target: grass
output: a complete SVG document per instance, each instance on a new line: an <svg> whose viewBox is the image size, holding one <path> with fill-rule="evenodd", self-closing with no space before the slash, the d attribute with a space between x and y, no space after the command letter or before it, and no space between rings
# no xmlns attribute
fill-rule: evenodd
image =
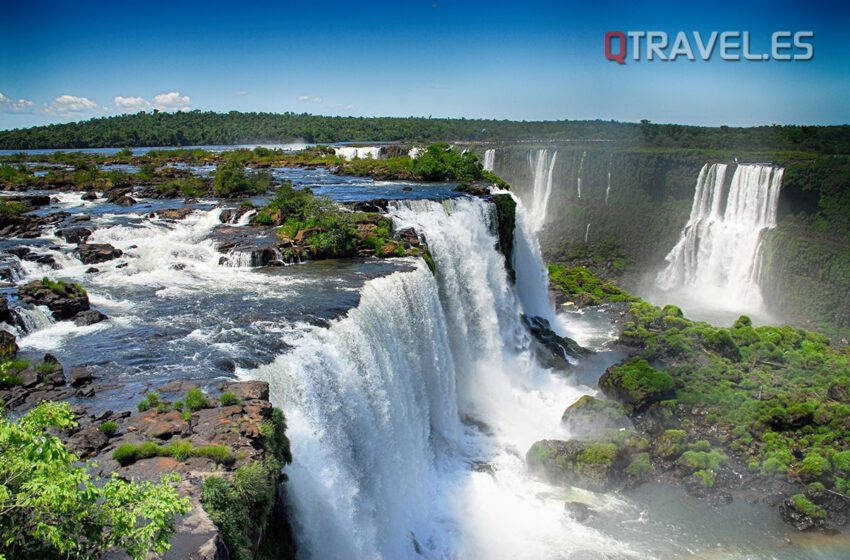
<svg viewBox="0 0 850 560"><path fill-rule="evenodd" d="M229 392L225 392L220 395L219 400L221 406L228 406L237 405L241 403L241 399Z"/></svg>
<svg viewBox="0 0 850 560"><path fill-rule="evenodd" d="M117 422L109 420L103 423L99 426L99 430L106 436L110 437L116 434L118 430L118 426Z"/></svg>
<svg viewBox="0 0 850 560"><path fill-rule="evenodd" d="M119 446L113 453L113 457L121 466L127 466L143 459L155 457L171 457L179 461L184 461L191 457L206 457L219 464L230 465L236 460L231 449L222 445L209 445L194 447L189 441L179 441L163 445L148 441L141 443L126 443Z"/></svg>

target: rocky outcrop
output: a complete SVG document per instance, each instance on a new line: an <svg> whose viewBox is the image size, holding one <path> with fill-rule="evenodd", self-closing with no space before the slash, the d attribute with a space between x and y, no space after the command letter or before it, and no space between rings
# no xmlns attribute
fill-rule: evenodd
<svg viewBox="0 0 850 560"><path fill-rule="evenodd" d="M77 284L58 282L33 281L19 288L18 293L22 302L33 305L42 305L48 307L57 320L63 320L72 319L80 313L90 309L88 297L85 291Z"/></svg>
<svg viewBox="0 0 850 560"><path fill-rule="evenodd" d="M56 212L45 216L23 215L16 215L0 217L0 238L22 238L27 239L40 237L47 226L54 226L69 217L68 212Z"/></svg>
<svg viewBox="0 0 850 560"><path fill-rule="evenodd" d="M578 441L541 440L533 444L526 455L526 461L530 471L555 484L575 486L598 492L603 492L620 489L626 485L628 478L625 471L630 461L624 449L614 443L601 443Z"/></svg>
<svg viewBox="0 0 850 560"><path fill-rule="evenodd" d="M570 360L589 355L593 352L582 347L573 340L567 337L562 337L553 331L548 320L540 317L528 317L523 314L522 318L533 337L535 353L541 364L548 368L559 369L565 369L570 367Z"/></svg>
<svg viewBox="0 0 850 560"><path fill-rule="evenodd" d="M497 213L498 226L499 248L505 258L506 269L512 280L515 279L515 272L513 266L513 249L514 233L516 222L516 203L511 194L492 195L490 199L495 205Z"/></svg>
<svg viewBox="0 0 850 560"><path fill-rule="evenodd" d="M630 413L639 413L645 410L654 403L673 397L675 393L674 381L667 373L657 370L645 361L638 358L633 358L623 363L617 364L608 368L599 379L599 387L607 396L623 404Z"/></svg>
<svg viewBox="0 0 850 560"><path fill-rule="evenodd" d="M71 227L57 230L56 232L56 236L61 238L70 243L77 244L84 243L91 236L92 232L90 229L82 227Z"/></svg>
<svg viewBox="0 0 850 560"><path fill-rule="evenodd" d="M569 432L573 439L589 440L609 438L622 430L630 429L632 425L623 406L614 402L597 399L586 394L566 409L562 417L562 424Z"/></svg>

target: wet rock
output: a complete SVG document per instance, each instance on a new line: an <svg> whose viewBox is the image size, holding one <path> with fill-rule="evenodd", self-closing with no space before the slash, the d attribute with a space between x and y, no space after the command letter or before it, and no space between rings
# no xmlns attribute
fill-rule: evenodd
<svg viewBox="0 0 850 560"><path fill-rule="evenodd" d="M70 369L69 378L69 382L72 387L78 387L90 383L93 379L91 372L87 367L74 367Z"/></svg>
<svg viewBox="0 0 850 560"><path fill-rule="evenodd" d="M18 257L18 258L22 258L26 255L31 252L31 248L24 246L16 247L7 250L7 252Z"/></svg>
<svg viewBox="0 0 850 560"><path fill-rule="evenodd" d="M21 386L25 388L31 388L35 386L41 382L41 376L35 369L27 368L18 374L21 379Z"/></svg>
<svg viewBox="0 0 850 560"><path fill-rule="evenodd" d="M49 308L56 319L61 320L71 319L81 312L89 310L89 301L86 293L73 284L64 284L61 289L57 287L52 288L46 285L41 281L35 281L19 287L18 292L22 302L34 305L43 305Z"/></svg>
<svg viewBox="0 0 850 560"><path fill-rule="evenodd" d="M780 513L783 521L789 524L799 531L806 531L819 528L823 528L825 525L826 511L809 500L804 496L798 495L793 497L785 499L780 507Z"/></svg>
<svg viewBox="0 0 850 560"><path fill-rule="evenodd" d="M119 206L126 207L132 206L138 203L133 197L127 196L122 196L113 201L113 203Z"/></svg>
<svg viewBox="0 0 850 560"><path fill-rule="evenodd" d="M255 210L255 206L248 204L244 204L234 209L226 209L222 211L219 217L220 222L226 224L232 224L238 222L244 215L253 210Z"/></svg>
<svg viewBox="0 0 850 560"><path fill-rule="evenodd" d="M544 366L557 369L564 369L570 367L569 359L588 355L591 353L579 345L573 340L566 337L561 337L551 329L549 322L545 318L523 316L523 320L534 338L536 354Z"/></svg>
<svg viewBox="0 0 850 560"><path fill-rule="evenodd" d="M151 217L157 217L161 219L176 220L181 220L183 219L193 212L193 209L185 207L182 208L170 209L159 210L152 214L151 213Z"/></svg>
<svg viewBox="0 0 850 560"><path fill-rule="evenodd" d="M88 222L92 219L90 215L84 214L80 214L73 216L70 221L73 223Z"/></svg>
<svg viewBox="0 0 850 560"><path fill-rule="evenodd" d="M593 511L588 505L580 502L569 501L565 503L565 511L573 517L576 521L581 522L586 521L591 515Z"/></svg>
<svg viewBox="0 0 850 560"><path fill-rule="evenodd" d="M404 228L394 233L394 238L404 243L409 246L420 246L420 241L419 236L414 228Z"/></svg>
<svg viewBox="0 0 850 560"><path fill-rule="evenodd" d="M84 398L89 398L94 397L96 393L95 388L91 385L86 385L78 390L75 394L79 397Z"/></svg>
<svg viewBox="0 0 850 560"><path fill-rule="evenodd" d="M44 254L38 254L31 252L23 257L22 259L30 262L34 262L52 267L56 265L55 259L52 255Z"/></svg>
<svg viewBox="0 0 850 560"><path fill-rule="evenodd" d="M98 196L96 192L94 191L90 191L85 193L81 197L83 201L90 201L97 200Z"/></svg>
<svg viewBox="0 0 850 560"><path fill-rule="evenodd" d="M628 466L629 458L615 443L600 443L576 441L542 440L533 444L526 455L526 461L530 471L535 474L547 479L550 483L575 486L598 492L603 492L623 488L627 480L624 469Z"/></svg>
<svg viewBox="0 0 850 560"><path fill-rule="evenodd" d="M354 211L363 212L370 212L385 213L388 208L388 201L385 199L376 199L372 200L355 202L351 206Z"/></svg>
<svg viewBox="0 0 850 560"><path fill-rule="evenodd" d="M623 406L615 402L597 399L586 394L566 409L562 417L562 423L574 439L597 439L607 436L624 429L630 429L632 425Z"/></svg>
<svg viewBox="0 0 850 560"><path fill-rule="evenodd" d="M74 323L78 326L86 326L98 323L108 319L107 316L99 311L90 309L90 310L79 313L74 317Z"/></svg>
<svg viewBox="0 0 850 560"><path fill-rule="evenodd" d="M108 244L84 244L79 245L76 252L80 259L85 264L95 264L121 257L124 252Z"/></svg>
<svg viewBox="0 0 850 560"><path fill-rule="evenodd" d="M64 239L69 243L79 244L84 242L91 236L92 232L91 230L83 227L71 227L62 229L56 231L56 236Z"/></svg>
<svg viewBox="0 0 850 560"><path fill-rule="evenodd" d="M17 354L18 348L15 335L5 330L0 330L0 358L6 358L13 357Z"/></svg>

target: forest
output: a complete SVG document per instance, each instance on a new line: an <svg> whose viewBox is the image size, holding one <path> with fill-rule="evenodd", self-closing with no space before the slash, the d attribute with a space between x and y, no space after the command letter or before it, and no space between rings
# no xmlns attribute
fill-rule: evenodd
<svg viewBox="0 0 850 560"><path fill-rule="evenodd" d="M25 149L223 145L295 142L319 143L352 142L480 141L533 140L616 144L654 148L680 148L797 151L837 154L850 154L850 126L812 126L706 127L652 123L646 120L636 123L595 120L525 121L416 117L338 117L290 113L195 112L142 112L135 114L96 118L84 121L4 131L0 131L0 149L14 150Z"/></svg>

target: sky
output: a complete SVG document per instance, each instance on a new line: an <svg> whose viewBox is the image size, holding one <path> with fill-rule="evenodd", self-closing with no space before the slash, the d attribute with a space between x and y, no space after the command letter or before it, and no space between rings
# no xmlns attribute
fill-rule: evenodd
<svg viewBox="0 0 850 560"><path fill-rule="evenodd" d="M421 116L535 120L594 119L706 125L843 124L850 122L850 5L843 2L660 2L652 3L591 0L587 2L507 2L403 1L241 2L55 2L30 0L0 3L0 130L152 110L259 111L364 116ZM753 52L769 52L774 31L813 31L814 58L806 61L724 61L715 53L709 61L680 59L669 61L628 60L621 65L604 57L606 31L656 31L669 33L671 43L678 33L748 31Z"/></svg>

